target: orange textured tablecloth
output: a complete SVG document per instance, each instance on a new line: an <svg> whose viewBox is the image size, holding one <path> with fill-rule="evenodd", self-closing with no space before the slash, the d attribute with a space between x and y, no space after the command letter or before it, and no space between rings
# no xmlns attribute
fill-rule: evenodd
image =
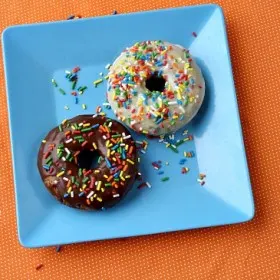
<svg viewBox="0 0 280 280"><path fill-rule="evenodd" d="M0 89L0 186L1 190L0 205L0 279L109 279L142 279L255 279L280 279L280 196L278 172L280 161L279 129L280 119L279 107L280 103L280 0L275 0L228 0L214 1L223 7L227 23L235 79L248 159L256 205L256 215L253 221L245 224L126 239L96 242L64 246L59 254L54 248L26 249L20 246L17 238L14 195L6 102L2 61L0 65L1 78ZM69 14L80 14L84 17L109 14L116 9L119 13L196 4L202 4L198 1L178 0L156 0L152 1L130 0L99 1L81 0L56 1L52 0L39 1L27 0L1 0L0 31L9 25L66 19ZM38 264L45 265L39 270L35 270Z"/></svg>

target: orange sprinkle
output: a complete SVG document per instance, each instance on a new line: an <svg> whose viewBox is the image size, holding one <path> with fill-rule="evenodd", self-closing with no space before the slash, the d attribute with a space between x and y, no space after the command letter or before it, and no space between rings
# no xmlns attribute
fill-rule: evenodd
<svg viewBox="0 0 280 280"><path fill-rule="evenodd" d="M128 154L132 154L133 150L134 150L134 146L130 146L128 153Z"/></svg>
<svg viewBox="0 0 280 280"><path fill-rule="evenodd" d="M126 171L128 169L128 165L125 165L123 169L123 171Z"/></svg>
<svg viewBox="0 0 280 280"><path fill-rule="evenodd" d="M67 173L67 175L71 175L72 174L72 170L68 170Z"/></svg>
<svg viewBox="0 0 280 280"><path fill-rule="evenodd" d="M107 182L109 182L114 178L112 177L114 176L110 175L107 180Z"/></svg>
<svg viewBox="0 0 280 280"><path fill-rule="evenodd" d="M75 151L74 157L76 157L80 152L81 151L77 151L76 153Z"/></svg>
<svg viewBox="0 0 280 280"><path fill-rule="evenodd" d="M71 133L71 131L67 131L66 133L65 131L65 136L72 134Z"/></svg>

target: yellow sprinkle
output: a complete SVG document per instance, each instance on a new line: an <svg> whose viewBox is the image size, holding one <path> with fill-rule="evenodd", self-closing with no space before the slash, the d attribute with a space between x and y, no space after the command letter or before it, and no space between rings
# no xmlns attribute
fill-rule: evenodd
<svg viewBox="0 0 280 280"><path fill-rule="evenodd" d="M132 160L128 159L127 158L127 162L128 162L133 165L135 164Z"/></svg>
<svg viewBox="0 0 280 280"><path fill-rule="evenodd" d="M101 84L100 83L104 80L100 79L99 79L95 81L92 83L95 85Z"/></svg>
<svg viewBox="0 0 280 280"><path fill-rule="evenodd" d="M104 192L106 190L103 188L101 188L101 191Z"/></svg>
<svg viewBox="0 0 280 280"><path fill-rule="evenodd" d="M113 145L111 142L108 147L112 147Z"/></svg>
<svg viewBox="0 0 280 280"><path fill-rule="evenodd" d="M90 196L90 201L93 201L94 199L93 195L91 198Z"/></svg>
<svg viewBox="0 0 280 280"><path fill-rule="evenodd" d="M98 191L99 191L101 187L102 181L99 181L97 186L96 189Z"/></svg>
<svg viewBox="0 0 280 280"><path fill-rule="evenodd" d="M67 119L64 119L62 122L63 126L67 121Z"/></svg>
<svg viewBox="0 0 280 280"><path fill-rule="evenodd" d="M68 194L72 191L72 187L69 187L69 189L67 191Z"/></svg>
<svg viewBox="0 0 280 280"><path fill-rule="evenodd" d="M55 176L58 177L62 176L65 172L66 171L62 171Z"/></svg>
<svg viewBox="0 0 280 280"><path fill-rule="evenodd" d="M121 176L119 177L122 179L120 180L125 181L125 178Z"/></svg>
<svg viewBox="0 0 280 280"><path fill-rule="evenodd" d="M126 175L125 178L130 178L131 176L130 175Z"/></svg>
<svg viewBox="0 0 280 280"><path fill-rule="evenodd" d="M100 202L102 202L102 198L98 197L97 200Z"/></svg>
<svg viewBox="0 0 280 280"><path fill-rule="evenodd" d="M125 149L127 152L128 148L128 144L126 144Z"/></svg>
<svg viewBox="0 0 280 280"><path fill-rule="evenodd" d="M110 142L108 139L105 143L105 146L108 147Z"/></svg>
<svg viewBox="0 0 280 280"><path fill-rule="evenodd" d="M115 160L116 162L116 158L115 157L112 158L114 162Z"/></svg>
<svg viewBox="0 0 280 280"><path fill-rule="evenodd" d="M113 150L112 152L111 150L111 155L114 155L115 154L115 150Z"/></svg>
<svg viewBox="0 0 280 280"><path fill-rule="evenodd" d="M99 114L100 116L104 116L107 115L103 112L100 112Z"/></svg>
<svg viewBox="0 0 280 280"><path fill-rule="evenodd" d="M82 188L83 190L88 186L86 184L83 184Z"/></svg>
<svg viewBox="0 0 280 280"><path fill-rule="evenodd" d="M166 144L166 145L167 149L170 145L170 143Z"/></svg>
<svg viewBox="0 0 280 280"><path fill-rule="evenodd" d="M85 123L87 124L83 124L83 127L88 127L92 124L89 123Z"/></svg>
<svg viewBox="0 0 280 280"><path fill-rule="evenodd" d="M184 156L187 157L187 152L184 152Z"/></svg>
<svg viewBox="0 0 280 280"><path fill-rule="evenodd" d="M100 170L97 169L93 172L96 174L100 173Z"/></svg>
<svg viewBox="0 0 280 280"><path fill-rule="evenodd" d="M107 180L108 176L109 175L104 174L104 176L103 174L104 178L106 178Z"/></svg>
<svg viewBox="0 0 280 280"><path fill-rule="evenodd" d="M97 147L95 143L93 142L92 144L95 150L96 148L97 150Z"/></svg>
<svg viewBox="0 0 280 280"><path fill-rule="evenodd" d="M194 100L194 97L189 97L189 101L191 104Z"/></svg>
<svg viewBox="0 0 280 280"><path fill-rule="evenodd" d="M94 194L93 198L94 196L94 199L97 195L98 194Z"/></svg>
<svg viewBox="0 0 280 280"><path fill-rule="evenodd" d="M76 130L75 126L72 125L71 128L74 130Z"/></svg>
<svg viewBox="0 0 280 280"><path fill-rule="evenodd" d="M142 133L144 134L148 134L148 131L147 130L143 130Z"/></svg>
<svg viewBox="0 0 280 280"><path fill-rule="evenodd" d="M124 176L123 175L123 171L120 172L120 177Z"/></svg>

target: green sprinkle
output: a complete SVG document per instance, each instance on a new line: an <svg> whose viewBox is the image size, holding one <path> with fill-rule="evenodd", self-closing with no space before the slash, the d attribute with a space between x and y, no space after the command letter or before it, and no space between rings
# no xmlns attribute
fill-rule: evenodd
<svg viewBox="0 0 280 280"><path fill-rule="evenodd" d="M163 182L170 180L169 179L169 177L164 177L160 180Z"/></svg>
<svg viewBox="0 0 280 280"><path fill-rule="evenodd" d="M79 168L78 173L79 176L83 175L82 174L82 170L83 169Z"/></svg>
<svg viewBox="0 0 280 280"><path fill-rule="evenodd" d="M87 127L89 128L85 128L80 131L82 132L86 132L91 130L91 127Z"/></svg>
<svg viewBox="0 0 280 280"><path fill-rule="evenodd" d="M87 108L86 104L82 104L82 109L84 110L88 109Z"/></svg>
<svg viewBox="0 0 280 280"><path fill-rule="evenodd" d="M72 89L73 91L76 87L77 81L76 80L72 82Z"/></svg>
<svg viewBox="0 0 280 280"><path fill-rule="evenodd" d="M178 153L178 152L177 148L174 148L171 144L169 147L173 152Z"/></svg>
<svg viewBox="0 0 280 280"><path fill-rule="evenodd" d="M52 79L52 83L56 88L58 85L55 80L56 79Z"/></svg>
<svg viewBox="0 0 280 280"><path fill-rule="evenodd" d="M89 177L85 177L82 181L84 183L86 183L89 179Z"/></svg>
<svg viewBox="0 0 280 280"><path fill-rule="evenodd" d="M49 163L52 162L52 157L50 156L46 159L45 163L47 164L51 164Z"/></svg>
<svg viewBox="0 0 280 280"><path fill-rule="evenodd" d="M184 140L180 140L180 141L176 143L176 145L177 147L181 145L183 142L184 144Z"/></svg>
<svg viewBox="0 0 280 280"><path fill-rule="evenodd" d="M71 176L71 182L74 183L75 181L75 176Z"/></svg>
<svg viewBox="0 0 280 280"><path fill-rule="evenodd" d="M75 185L79 187L79 181L78 183L76 180Z"/></svg>
<svg viewBox="0 0 280 280"><path fill-rule="evenodd" d="M113 185L110 183L105 183L105 187L109 187Z"/></svg>
<svg viewBox="0 0 280 280"><path fill-rule="evenodd" d="M62 157L63 153L61 152L58 153L58 158L60 159Z"/></svg>
<svg viewBox="0 0 280 280"><path fill-rule="evenodd" d="M62 132L63 130L61 125L59 125L59 131Z"/></svg>
<svg viewBox="0 0 280 280"><path fill-rule="evenodd" d="M64 95L67 93L61 88L59 88L59 92Z"/></svg>
<svg viewBox="0 0 280 280"><path fill-rule="evenodd" d="M110 136L113 138L117 138L121 136L121 134L117 134Z"/></svg>

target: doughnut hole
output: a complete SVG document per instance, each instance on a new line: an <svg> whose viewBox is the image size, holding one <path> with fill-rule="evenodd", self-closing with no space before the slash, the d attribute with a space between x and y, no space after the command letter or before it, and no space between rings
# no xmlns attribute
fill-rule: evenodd
<svg viewBox="0 0 280 280"><path fill-rule="evenodd" d="M163 92L165 88L165 85L166 81L163 77L163 76L158 74L158 72L154 72L151 76L147 78L146 83L145 85L148 90L152 92L154 91Z"/></svg>
<svg viewBox="0 0 280 280"><path fill-rule="evenodd" d="M77 159L77 163L79 168L85 169L87 170L96 168L98 166L98 162L99 154L97 151L92 151L88 149L84 149L78 154Z"/></svg>

